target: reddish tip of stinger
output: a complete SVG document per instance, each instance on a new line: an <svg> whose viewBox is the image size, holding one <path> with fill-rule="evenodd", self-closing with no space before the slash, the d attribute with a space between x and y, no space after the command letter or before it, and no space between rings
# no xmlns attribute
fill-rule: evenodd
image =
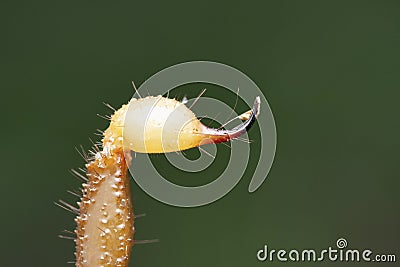
<svg viewBox="0 0 400 267"><path fill-rule="evenodd" d="M206 135L208 137L201 144L218 143L225 142L239 137L250 129L256 120L259 114L260 110L260 98L261 97L257 96L254 102L253 107L251 111L250 110L251 114L248 119L243 122L243 123L236 127L231 130L226 130L210 128L202 124L200 130L201 133ZM239 115L239 118L243 116Z"/></svg>

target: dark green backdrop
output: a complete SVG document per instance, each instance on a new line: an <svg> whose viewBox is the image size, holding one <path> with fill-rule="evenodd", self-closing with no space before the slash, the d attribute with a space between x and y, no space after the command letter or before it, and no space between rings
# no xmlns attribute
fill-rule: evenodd
<svg viewBox="0 0 400 267"><path fill-rule="evenodd" d="M136 223L138 239L159 238L162 242L134 247L131 266L284 266L290 263L261 263L256 261L256 252L265 244L277 248L323 248L334 245L338 237L346 237L350 247L400 255L399 137L400 57L400 3L396 1L267 1L234 3L230 1L160 2L115 1L2 1L0 5L1 49L1 175L0 266L68 266L66 262L73 259L73 242L56 238L62 229L74 228L73 216L52 204L59 199L75 200L65 192L78 187L80 183L68 173L68 169L83 166L83 161L73 148L81 144L87 148L96 128L105 129L107 122L95 115L109 112L102 102L108 102L117 107L129 100L133 93L130 80L140 84L152 74L170 65L191 60L211 60L231 65L249 75L262 89L272 108L277 123L278 143L275 162L266 182L253 195L246 192L252 172L252 165L237 187L224 198L206 207L186 209L167 206L154 200L132 184L136 212L148 214ZM177 171L171 171L171 179L183 184L191 178ZM195 86L188 94L195 95L202 89ZM336 263L337 266L351 266L355 264ZM252 135L257 140L257 129Z"/></svg>

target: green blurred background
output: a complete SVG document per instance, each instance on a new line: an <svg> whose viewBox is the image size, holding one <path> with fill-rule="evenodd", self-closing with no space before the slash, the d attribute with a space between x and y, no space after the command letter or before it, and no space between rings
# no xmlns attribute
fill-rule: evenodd
<svg viewBox="0 0 400 267"><path fill-rule="evenodd" d="M123 1L2 1L0 5L1 37L1 99L2 103L1 158L1 266L70 266L66 262L74 259L74 242L57 238L63 229L74 229L73 216L52 204L59 199L76 200L65 191L78 188L79 182L68 173L68 169L83 166L83 161L73 147L81 145L90 148L89 137L96 140L95 129L106 129L107 122L95 115L109 113L102 101L117 107L129 100L133 93L131 79L140 84L157 71L177 63L193 60L209 60L228 64L247 74L262 89L270 104L276 120L278 140L275 162L266 182L253 194L248 194L247 189L257 157L257 129L250 133L254 150L249 168L240 183L224 198L210 205L188 209L172 207L155 201L132 183L135 212L148 214L136 222L137 239L159 238L159 243L134 246L131 266L283 266L294 263L263 263L256 260L256 252L266 244L276 249L309 248L321 249L334 245L339 236L346 238L350 247L400 255L399 135L400 57L400 3L396 1L287 1L231 2L198 1L193 3L169 1L149 2ZM194 178L178 171L171 170L171 179L182 184ZM187 95L197 95L202 89L193 85ZM351 266L355 263L331 263L326 260L326 265ZM225 101L234 105L236 95L229 95ZM302 264L306 266L315 266L314 262Z"/></svg>

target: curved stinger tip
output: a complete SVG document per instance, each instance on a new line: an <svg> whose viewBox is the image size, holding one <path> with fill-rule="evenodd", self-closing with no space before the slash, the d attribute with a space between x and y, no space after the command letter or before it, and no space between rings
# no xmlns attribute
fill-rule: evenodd
<svg viewBox="0 0 400 267"><path fill-rule="evenodd" d="M237 138L242 135L246 132L250 130L257 118L260 112L260 98L258 95L255 99L252 109L238 116L238 118L244 121L243 123L237 126L231 130L226 130L210 128L206 126L202 125L201 129L201 133L206 135L210 141L203 142L203 144L208 143L219 143L228 141Z"/></svg>

